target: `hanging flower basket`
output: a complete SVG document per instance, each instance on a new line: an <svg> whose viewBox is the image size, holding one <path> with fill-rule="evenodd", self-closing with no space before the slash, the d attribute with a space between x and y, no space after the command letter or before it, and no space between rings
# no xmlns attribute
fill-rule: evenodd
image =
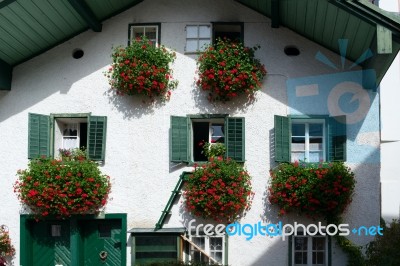
<svg viewBox="0 0 400 266"><path fill-rule="evenodd" d="M183 196L184 196L186 209L195 216L212 219L219 222L223 221L232 222L238 219L243 212L250 208L253 193L251 189L251 177L245 169L235 161L231 159L220 156L209 158L209 161L201 166L195 165L192 174L188 176L185 184Z"/></svg>
<svg viewBox="0 0 400 266"><path fill-rule="evenodd" d="M172 70L169 65L175 61L176 53L168 50L163 46L154 46L145 36L141 39L133 40L129 46L125 47L118 47L113 50L112 57L112 63L110 69L104 74L108 77L110 86L116 90L117 94L124 95L143 95L153 100L156 97L160 97L164 100L168 100L171 95L171 91L177 87L178 82L172 79Z"/></svg>
<svg viewBox="0 0 400 266"><path fill-rule="evenodd" d="M101 173L96 162L90 161L74 152L67 158L63 157L63 160L59 160L48 158L35 159L30 161L26 170L19 170L17 174L18 178L14 186L14 190L21 202L27 206L31 211L39 217L44 217L51 215L62 218L77 214L94 214L98 212L104 207L107 202L111 186L109 177Z"/></svg>
<svg viewBox="0 0 400 266"><path fill-rule="evenodd" d="M198 78L196 82L198 88L208 92L208 99L211 101L220 101L225 102L244 94L250 97L257 91L261 89L263 79L267 73L265 67L261 64L259 60L254 57L255 52L259 47L250 48L245 46L241 43L233 42L227 39L218 39L215 45L209 45L199 57L197 61L198 71Z"/></svg>
<svg viewBox="0 0 400 266"><path fill-rule="evenodd" d="M14 257L15 255L15 249L11 242L11 241L7 227L8 226L2 225L0 227L0 266L7 265L6 262L6 257Z"/></svg>
<svg viewBox="0 0 400 266"><path fill-rule="evenodd" d="M318 217L322 217L328 220L338 217L342 214L351 201L355 185L354 173L341 162L309 164L294 162L296 163L282 163L276 168L270 171L269 201L280 208L280 214L282 215L288 212L293 212L306 215L313 218Z"/></svg>

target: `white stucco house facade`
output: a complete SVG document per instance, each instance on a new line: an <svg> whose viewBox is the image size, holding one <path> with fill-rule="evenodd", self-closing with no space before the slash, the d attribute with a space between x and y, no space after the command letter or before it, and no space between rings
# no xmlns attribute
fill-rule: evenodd
<svg viewBox="0 0 400 266"><path fill-rule="evenodd" d="M191 239L187 231L190 220L196 219L195 225L215 222L191 216L183 207L183 197L173 193L173 202L166 208L175 188L183 173L192 171L194 158L190 156L189 162L171 160L171 117L186 117L190 128L195 122L193 118L203 114L205 122L213 123L212 115L220 116L218 123L226 127L224 117L241 118L244 165L251 175L254 198L250 209L239 222L253 224L260 222L267 224L325 223L292 214L279 217L277 208L269 203L267 193L270 169L276 166L274 136L275 116L296 118L305 124L311 121L321 126L321 151L316 160L329 161L329 116L346 115L345 134L346 164L354 171L357 182L352 202L344 214L344 221L351 228L379 226L380 218L380 97L375 81L380 82L382 71L373 64L383 59L373 50L371 56L357 62L344 52L364 51L364 47L352 42L356 39L357 31L350 30L343 33L312 38L306 28L325 31L316 20L310 22L301 34L286 26L272 27L277 21L252 8L252 1L143 0L102 22L101 32L86 30L28 60L13 66L11 88L0 92L0 145L2 180L0 223L7 225L17 255L9 261L15 265L98 265L139 265L156 259L175 258L182 261L209 260L190 244L198 240L207 254L224 265L345 265L347 257L330 236L305 236L307 243L299 251L295 237L284 240L280 237L256 236L249 240L242 236L207 237L203 234ZM29 145L31 118L37 115L45 115L53 125L54 139L48 143L53 151L63 148L59 128L72 122L81 126L101 117L104 142L100 170L111 177L111 198L103 213L93 218L37 221L24 212L13 190L17 171L26 168L29 161ZM267 69L267 75L251 103L240 100L223 103L213 103L208 101L205 93L195 86L197 54L189 40L213 42L213 34L219 25L229 25L225 30L241 35L245 46L260 46L255 55ZM172 66L174 77L179 83L168 102L151 104L138 97L117 95L112 91L105 74L111 63L112 48L121 45L126 46L135 26L136 31L144 31L145 27L155 32L159 43L176 52L177 57ZM357 245L363 246L373 239L372 235L350 233L348 238ZM60 225L65 238L53 238L50 232L53 225ZM329 15L346 10L324 1L328 6L323 13ZM189 37L189 30L198 30L203 26L210 30L203 36ZM88 230L110 230L109 234L96 231L90 243L85 236ZM109 256L105 261L99 260L99 251L107 250ZM327 43L340 47L341 54L328 49ZM284 53L287 47L295 48L299 55ZM193 153L193 138L189 137L189 156ZM376 43L375 28L367 36ZM393 39L393 53L397 53L399 44ZM318 248L312 244L317 237L322 239ZM83 51L82 57L74 58L76 51ZM360 20L363 26L364 19L355 16L347 19ZM369 65L362 65L363 61L373 62ZM155 230L160 221L162 229ZM289 7L285 15L291 15ZM362 52L357 57L364 58Z"/></svg>

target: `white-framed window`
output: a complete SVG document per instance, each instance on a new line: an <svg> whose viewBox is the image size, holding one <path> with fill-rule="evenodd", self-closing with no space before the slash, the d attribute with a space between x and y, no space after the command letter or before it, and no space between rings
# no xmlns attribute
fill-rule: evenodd
<svg viewBox="0 0 400 266"><path fill-rule="evenodd" d="M297 236L293 236L292 245L292 257L291 261L293 266L321 266L328 265L328 238L325 236L315 235L317 236L307 236L299 235Z"/></svg>
<svg viewBox="0 0 400 266"><path fill-rule="evenodd" d="M160 24L130 24L129 27L129 41L128 45L133 40L142 38L144 36L155 46L159 45L160 43L159 37L160 35L159 30L160 32Z"/></svg>
<svg viewBox="0 0 400 266"><path fill-rule="evenodd" d="M292 162L296 161L315 162L325 161L326 155L326 146L325 141L326 137L325 128L325 119L292 119L291 128L291 158Z"/></svg>
<svg viewBox="0 0 400 266"><path fill-rule="evenodd" d="M226 249L225 251L226 241L225 236L218 236L196 235L191 235L190 239L197 247L201 248L204 253L200 251L192 245L190 245L189 250L188 258L190 262L213 263L213 261L207 257L208 256L212 258L219 263L223 265L227 263L225 260L225 255ZM203 254L206 253L207 256Z"/></svg>
<svg viewBox="0 0 400 266"><path fill-rule="evenodd" d="M301 160L306 162L333 161L346 161L347 124L346 121L346 116L334 116L310 115L306 117L290 116L286 116L274 115L274 134L273 138L274 146L274 158L276 162L292 162Z"/></svg>
<svg viewBox="0 0 400 266"><path fill-rule="evenodd" d="M198 24L194 25L186 25L186 41L185 52L188 53L195 53L199 51L202 51L205 46L211 44L211 37L212 33L211 28L211 24Z"/></svg>

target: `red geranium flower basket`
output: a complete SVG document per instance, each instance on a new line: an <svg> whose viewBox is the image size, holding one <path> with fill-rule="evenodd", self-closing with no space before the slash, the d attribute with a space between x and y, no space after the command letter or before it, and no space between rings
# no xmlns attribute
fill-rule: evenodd
<svg viewBox="0 0 400 266"><path fill-rule="evenodd" d="M259 47L248 48L239 42L233 42L228 39L218 39L216 44L211 44L205 48L204 52L201 53L197 61L198 71L198 77L196 84L200 89L208 92L208 99L211 101L218 101L225 102L244 94L250 97L257 91L261 89L263 79L267 72L264 65L261 64L259 60L255 58L255 52Z"/></svg>
<svg viewBox="0 0 400 266"><path fill-rule="evenodd" d="M28 165L28 169L24 170L19 170L17 174L18 179L14 185L14 190L21 202L39 217L44 217L51 215L58 217L67 217L76 214L94 214L100 211L107 203L111 187L110 180L108 176L102 174L97 163L82 157L71 156L62 160L58 160L50 158L42 158L31 160Z"/></svg>

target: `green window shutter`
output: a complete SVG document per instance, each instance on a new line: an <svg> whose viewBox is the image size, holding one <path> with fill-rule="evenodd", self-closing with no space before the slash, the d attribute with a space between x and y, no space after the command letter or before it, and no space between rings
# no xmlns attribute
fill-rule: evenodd
<svg viewBox="0 0 400 266"><path fill-rule="evenodd" d="M50 157L50 117L46 115L37 114L29 113L28 124L28 158L31 159L43 156Z"/></svg>
<svg viewBox="0 0 400 266"><path fill-rule="evenodd" d="M226 151L226 156L240 162L245 162L245 119L242 117L227 117L225 122L226 126L226 131L225 129L226 135L225 139Z"/></svg>
<svg viewBox="0 0 400 266"><path fill-rule="evenodd" d="M172 162L189 162L189 143L188 139L189 135L188 124L188 119L190 118L185 117L171 116L171 132L170 153L170 157Z"/></svg>
<svg viewBox="0 0 400 266"><path fill-rule="evenodd" d="M328 157L329 161L346 161L346 142L347 138L346 131L346 116L338 116L336 117L329 117L328 130Z"/></svg>
<svg viewBox="0 0 400 266"><path fill-rule="evenodd" d="M93 160L104 161L105 157L106 131L107 117L103 116L89 116L88 121L88 144L87 150L89 159Z"/></svg>
<svg viewBox="0 0 400 266"><path fill-rule="evenodd" d="M275 147L275 161L278 162L290 162L291 158L290 143L291 145L290 134L291 136L290 130L291 132L290 123L290 118L283 116L274 115L274 125Z"/></svg>

